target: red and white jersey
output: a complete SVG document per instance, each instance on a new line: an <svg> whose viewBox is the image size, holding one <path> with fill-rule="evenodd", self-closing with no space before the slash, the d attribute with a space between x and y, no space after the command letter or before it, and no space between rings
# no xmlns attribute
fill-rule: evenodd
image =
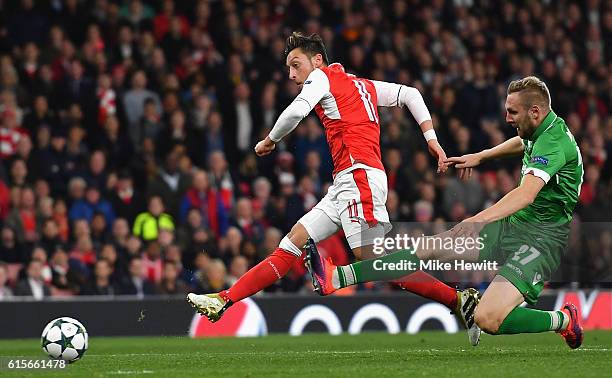
<svg viewBox="0 0 612 378"><path fill-rule="evenodd" d="M20 140L24 137L25 133L18 128L11 129L6 127L0 127L0 159L4 160L5 159L14 155L17 151L17 146Z"/></svg>
<svg viewBox="0 0 612 378"><path fill-rule="evenodd" d="M343 66L337 62L328 66L314 69L304 82L301 92L280 116L269 135L272 141L277 142L294 129L302 118L307 116L310 111L314 109L324 126L334 165L334 174L349 169L357 164L361 164L384 171L381 159L380 144L380 128L377 106L397 106L408 107L419 124L431 118L420 94L417 89L398 84L365 79L346 73Z"/></svg>
<svg viewBox="0 0 612 378"><path fill-rule="evenodd" d="M385 206L388 192L387 178L381 159L379 117L377 107L407 107L420 126L431 117L420 93L417 89L398 84L364 79L346 73L342 65L335 63L325 67L314 69L304 82L301 92L289 106L282 112L268 136L275 144L297 127L298 123L314 109L324 126L334 165L334 181L324 198L310 211L299 220L315 243L324 240L342 227L351 249L372 244L376 239L385 235L390 229L389 216ZM292 252L298 256L302 252L296 248Z"/></svg>
<svg viewBox="0 0 612 378"><path fill-rule="evenodd" d="M314 71L304 83L304 87L322 85L327 91L314 109L324 126L334 165L334 173L342 171L357 163L384 170L381 159L380 142L380 130L376 90L372 82L346 73L342 65L335 63L329 66Z"/></svg>
<svg viewBox="0 0 612 378"><path fill-rule="evenodd" d="M114 89L100 89L97 95L99 100L98 113L98 120L100 125L104 124L109 116L114 116L116 113L116 95Z"/></svg>

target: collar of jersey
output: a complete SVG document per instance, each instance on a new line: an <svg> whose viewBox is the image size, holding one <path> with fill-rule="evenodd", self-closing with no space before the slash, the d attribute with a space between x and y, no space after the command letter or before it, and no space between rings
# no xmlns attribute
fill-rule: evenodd
<svg viewBox="0 0 612 378"><path fill-rule="evenodd" d="M555 120L556 120L557 116L554 112L555 111L550 110L548 114L537 128L529 140L534 141L545 131L552 125Z"/></svg>

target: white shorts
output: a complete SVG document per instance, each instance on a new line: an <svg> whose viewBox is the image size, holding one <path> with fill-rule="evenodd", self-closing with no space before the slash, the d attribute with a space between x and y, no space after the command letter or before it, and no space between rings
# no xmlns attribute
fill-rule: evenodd
<svg viewBox="0 0 612 378"><path fill-rule="evenodd" d="M386 203L388 190L386 173L384 171L361 164L356 165L344 171L338 173L324 198L310 211L301 218L298 222L303 225L312 239L316 242L326 239L342 228L351 248L359 247L373 244L375 238L384 236L391 228L388 214L386 208Z"/></svg>

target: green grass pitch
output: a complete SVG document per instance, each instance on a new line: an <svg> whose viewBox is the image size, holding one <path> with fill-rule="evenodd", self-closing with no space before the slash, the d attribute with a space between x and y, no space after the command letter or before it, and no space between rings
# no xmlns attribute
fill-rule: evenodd
<svg viewBox="0 0 612 378"><path fill-rule="evenodd" d="M610 376L612 369L612 332L593 331L587 333L583 347L577 350L569 350L558 335L552 333L535 335L493 336L483 335L480 346L472 349L464 332L450 335L440 332L425 332L414 335L403 334L365 333L358 336L313 334L299 337L276 335L259 338L192 339L185 337L109 338L91 337L89 349L82 360L61 371L0 371L0 376L30 376L87 377L132 375L152 377L157 376L169 377L198 376L233 377L280 376L361 377L424 376L497 377L512 376L533 377L558 376L563 377ZM0 340L0 356L25 356L31 358L44 358L38 340Z"/></svg>

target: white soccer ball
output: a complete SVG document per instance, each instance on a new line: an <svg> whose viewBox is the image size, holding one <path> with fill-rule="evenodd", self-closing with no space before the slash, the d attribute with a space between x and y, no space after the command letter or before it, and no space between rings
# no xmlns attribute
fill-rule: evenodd
<svg viewBox="0 0 612 378"><path fill-rule="evenodd" d="M47 324L42 333L41 340L41 345L44 352L48 354L50 358L64 360L68 362L74 362L82 358L88 347L88 334L84 326L78 320L68 317L62 317L53 320Z"/></svg>

